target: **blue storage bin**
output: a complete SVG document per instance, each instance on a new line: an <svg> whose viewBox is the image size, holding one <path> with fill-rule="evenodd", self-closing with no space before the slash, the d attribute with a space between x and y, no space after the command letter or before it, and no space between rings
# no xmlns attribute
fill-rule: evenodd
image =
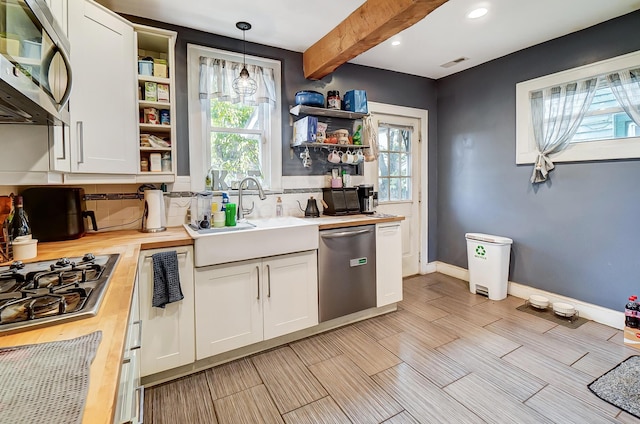
<svg viewBox="0 0 640 424"><path fill-rule="evenodd" d="M343 107L345 111L368 114L367 98L365 90L351 90L346 92L345 92L343 100Z"/></svg>
<svg viewBox="0 0 640 424"><path fill-rule="evenodd" d="M151 60L138 60L138 71L139 75L152 76L153 72L153 68L154 62Z"/></svg>

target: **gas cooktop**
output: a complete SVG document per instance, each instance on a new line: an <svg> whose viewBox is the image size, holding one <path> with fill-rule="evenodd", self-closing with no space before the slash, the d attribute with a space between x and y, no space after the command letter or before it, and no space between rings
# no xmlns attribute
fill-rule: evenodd
<svg viewBox="0 0 640 424"><path fill-rule="evenodd" d="M55 324L62 322L95 316L98 311L112 273L119 258L119 254L97 256L88 253L81 257L61 258L56 260L34 262L25 264L17 260L8 266L0 267L0 333L13 332Z"/></svg>

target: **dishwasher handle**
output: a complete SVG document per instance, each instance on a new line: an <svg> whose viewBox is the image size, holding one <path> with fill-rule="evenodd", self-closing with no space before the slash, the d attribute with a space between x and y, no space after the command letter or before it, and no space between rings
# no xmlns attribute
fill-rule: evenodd
<svg viewBox="0 0 640 424"><path fill-rule="evenodd" d="M373 228L367 228L369 229L364 229L353 231L346 231L334 233L326 234L321 234L322 239L323 238L337 238L353 236L373 232Z"/></svg>

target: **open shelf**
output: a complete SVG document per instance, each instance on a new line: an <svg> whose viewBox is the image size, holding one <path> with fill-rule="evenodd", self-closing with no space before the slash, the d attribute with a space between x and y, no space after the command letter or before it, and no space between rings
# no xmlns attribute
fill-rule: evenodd
<svg viewBox="0 0 640 424"><path fill-rule="evenodd" d="M290 108L290 113L295 116L304 115L309 115L331 117L349 119L360 119L369 114L332 109L328 109L308 106L298 105Z"/></svg>
<svg viewBox="0 0 640 424"><path fill-rule="evenodd" d="M139 107L144 108L150 108L167 109L171 109L171 103L167 102L149 101L143 100L139 100Z"/></svg>
<svg viewBox="0 0 640 424"><path fill-rule="evenodd" d="M291 147L299 147L320 148L324 149L345 148L357 149L362 148L368 148L371 146L367 145L343 144L318 143L302 143L298 144L292 144Z"/></svg>

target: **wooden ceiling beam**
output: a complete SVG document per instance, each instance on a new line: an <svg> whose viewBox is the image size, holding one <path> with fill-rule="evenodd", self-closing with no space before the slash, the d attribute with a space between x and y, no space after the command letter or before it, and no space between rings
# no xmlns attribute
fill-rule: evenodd
<svg viewBox="0 0 640 424"><path fill-rule="evenodd" d="M303 53L303 64L305 77L311 79L320 79L333 72L336 68L405 29L416 23L448 0L368 0L332 30Z"/></svg>

